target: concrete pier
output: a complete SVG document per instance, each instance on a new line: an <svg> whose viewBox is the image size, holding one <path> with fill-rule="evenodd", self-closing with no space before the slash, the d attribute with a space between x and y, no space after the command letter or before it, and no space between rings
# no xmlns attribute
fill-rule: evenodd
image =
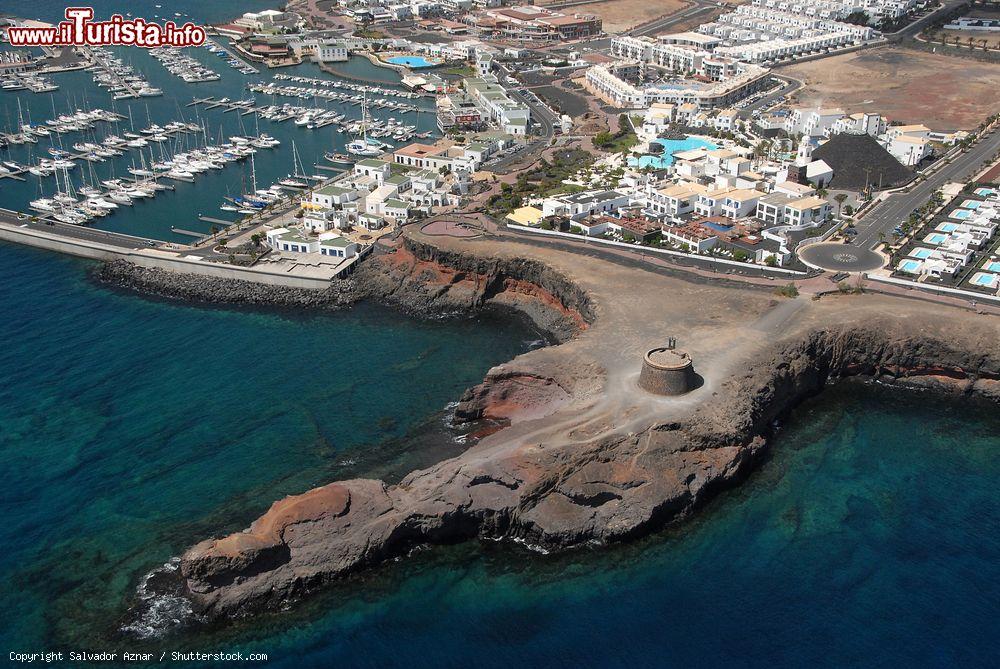
<svg viewBox="0 0 1000 669"><path fill-rule="evenodd" d="M350 273L361 256L356 256L338 265L312 265L291 259L275 262L264 262L248 267L219 262L209 251L185 245L165 243L149 239L61 223L0 208L0 240L85 258L106 261L122 259L140 266L209 277L238 279L268 285L321 290L328 288L333 279Z"/></svg>

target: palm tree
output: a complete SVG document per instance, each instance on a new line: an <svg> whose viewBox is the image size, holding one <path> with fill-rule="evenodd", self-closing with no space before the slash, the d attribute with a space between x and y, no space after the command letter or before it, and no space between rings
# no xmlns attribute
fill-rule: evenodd
<svg viewBox="0 0 1000 669"><path fill-rule="evenodd" d="M841 211L844 203L848 197L846 193L839 193L834 196L834 200L837 202L838 208L838 218L842 217L841 216Z"/></svg>

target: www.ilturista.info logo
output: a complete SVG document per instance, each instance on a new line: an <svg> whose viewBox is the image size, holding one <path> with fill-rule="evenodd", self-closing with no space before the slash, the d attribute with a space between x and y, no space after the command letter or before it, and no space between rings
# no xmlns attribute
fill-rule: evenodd
<svg viewBox="0 0 1000 669"><path fill-rule="evenodd" d="M189 22L179 26L172 21L168 21L161 25L141 18L125 19L120 15L113 15L108 21L93 21L94 12L92 7L69 7L65 9L65 21L61 21L57 26L41 27L13 26L7 28L8 40L12 46L30 47L35 46L100 46L119 45L152 48L168 46L175 47L198 46L204 44L206 37L205 29Z"/></svg>

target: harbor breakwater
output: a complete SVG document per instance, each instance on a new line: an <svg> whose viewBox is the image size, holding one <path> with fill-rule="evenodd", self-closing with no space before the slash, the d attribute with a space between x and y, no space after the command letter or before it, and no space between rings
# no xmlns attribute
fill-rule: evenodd
<svg viewBox="0 0 1000 669"><path fill-rule="evenodd" d="M537 261L488 259L468 254L444 251L430 244L405 238L402 247L393 252L376 255L359 264L353 274L328 283L321 289L269 285L244 279L224 276L209 277L157 267L148 267L118 257L97 268L94 276L103 283L165 298L205 303L336 310L366 299L376 301L413 315L431 317L466 314L489 308L513 309L522 312L552 339L562 342L570 338L593 318L592 309L585 294L565 278Z"/></svg>
<svg viewBox="0 0 1000 669"><path fill-rule="evenodd" d="M1000 349L993 321L978 321L960 329L934 322L915 330L910 320L875 314L856 320L809 321L740 361L739 372L721 381L706 400L692 403L680 417L663 418L670 412L625 415L602 422L598 407L621 388L610 389L602 382L606 371L584 356L559 354L564 345L533 351L491 370L482 383L466 392L456 412L457 419L500 418L510 426L487 436L459 456L405 476L396 486L368 478L339 481L278 501L244 531L201 542L185 552L180 561L181 590L197 613L208 618L237 617L280 608L341 577L406 553L415 546L473 539L510 540L543 550L630 540L681 520L720 491L743 479L765 450L776 420L836 379L860 375L886 382L1000 399ZM536 259L480 257L406 236L400 249L370 258L337 294L320 298L319 306L344 306L360 299L374 299L424 317L466 313L498 305L522 310L560 342L569 342L606 316L581 286ZM159 282L165 295L170 276L128 273L121 267L106 269L104 279L144 291ZM301 304L300 298L276 294L277 304ZM175 295L189 300L196 289L173 287ZM228 299L238 303L246 297L236 290Z"/></svg>
<svg viewBox="0 0 1000 669"><path fill-rule="evenodd" d="M135 267L161 271L171 277L173 283L184 281L193 283L192 279L183 277L201 277L208 282L227 279L261 285L308 290L323 289L330 285L329 279L258 267L244 267L189 257L180 252L170 252L154 248L143 248L152 240L115 233L106 233L107 241L88 239L59 234L56 228L51 232L33 227L22 226L0 221L0 240L73 256L106 262L121 261ZM353 263L342 268L343 273L349 273L353 267Z"/></svg>

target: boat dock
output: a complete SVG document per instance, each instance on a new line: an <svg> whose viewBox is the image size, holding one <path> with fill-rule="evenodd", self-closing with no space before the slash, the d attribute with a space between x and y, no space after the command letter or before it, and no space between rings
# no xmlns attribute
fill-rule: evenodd
<svg viewBox="0 0 1000 669"><path fill-rule="evenodd" d="M62 223L45 216L37 216L0 208L0 240L75 256L103 261L124 260L139 266L213 278L237 279L267 285L320 290L326 289L337 277L350 274L365 253L337 264L319 265L304 263L297 259L275 259L246 267L220 262L220 255L210 246L166 242L82 226ZM176 233L195 235L191 232L174 229ZM212 235L200 235L203 241Z"/></svg>
<svg viewBox="0 0 1000 669"><path fill-rule="evenodd" d="M27 143L37 143L39 139L50 136L54 133L60 135L76 132L85 132L93 129L97 122L117 123L124 120L128 117L116 112L98 109L87 112L78 112L72 115L65 114L43 124L20 123L20 132L0 133L0 142L16 145L21 145Z"/></svg>
<svg viewBox="0 0 1000 669"><path fill-rule="evenodd" d="M24 175L29 172L29 167L36 167L35 166L24 166L17 170L9 170L5 172L0 172L0 178L12 178L23 181L25 180ZM144 148L128 146L128 141L134 141L123 137L120 142L116 142L108 144L100 144L102 148L112 149L120 151L128 151L133 148ZM85 157L91 155L92 151L67 151L63 158L70 161L85 160ZM179 134L191 134L196 131L184 128L177 128L168 130L163 128L161 132L157 133L168 137L173 137ZM147 140L149 135L144 136Z"/></svg>
<svg viewBox="0 0 1000 669"><path fill-rule="evenodd" d="M208 236L211 236L204 233L190 231L183 229L175 227L171 227L171 232L182 235L186 236L193 237L199 240L199 241Z"/></svg>

